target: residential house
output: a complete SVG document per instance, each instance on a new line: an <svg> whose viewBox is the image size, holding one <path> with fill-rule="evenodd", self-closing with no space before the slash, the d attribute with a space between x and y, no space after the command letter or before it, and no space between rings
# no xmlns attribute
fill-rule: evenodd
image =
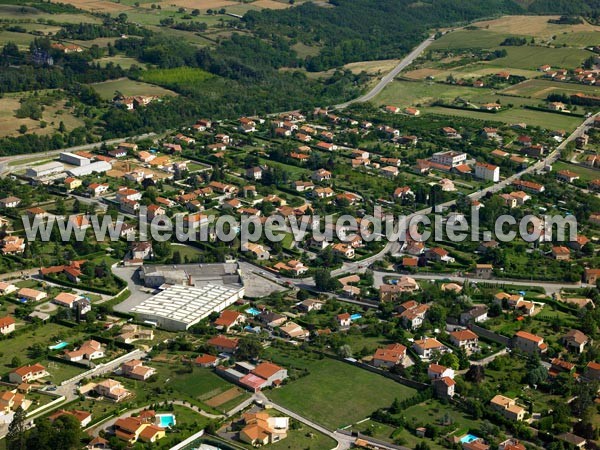
<svg viewBox="0 0 600 450"><path fill-rule="evenodd" d="M587 380L596 381L600 381L600 363L598 363L594 361L590 361L586 366L585 370L584 371L584 376Z"/></svg>
<svg viewBox="0 0 600 450"><path fill-rule="evenodd" d="M513 338L512 342L514 347L519 349L525 353L545 353L548 347L543 338L527 332L523 331L518 331Z"/></svg>
<svg viewBox="0 0 600 450"><path fill-rule="evenodd" d="M227 332L229 332L232 327L243 325L246 321L246 316L236 311L230 310L223 310L218 318L214 322L214 326L218 329Z"/></svg>
<svg viewBox="0 0 600 450"><path fill-rule="evenodd" d="M233 354L237 350L239 342L238 338L229 338L223 335L219 335L214 337L207 341L207 345L213 348L220 353L226 353Z"/></svg>
<svg viewBox="0 0 600 450"><path fill-rule="evenodd" d="M244 426L239 432L239 439L244 442L253 446L262 446L281 441L287 437L287 433L289 426L289 418L285 417L271 417L267 411L253 413L244 413L242 416Z"/></svg>
<svg viewBox="0 0 600 450"><path fill-rule="evenodd" d="M480 323L488 320L488 307L484 305L477 305L472 308L466 312L460 314L460 323L464 325L471 323Z"/></svg>
<svg viewBox="0 0 600 450"><path fill-rule="evenodd" d="M100 342L94 340L90 340L83 343L77 350L71 351L66 351L64 356L68 361L75 362L86 360L91 361L95 359L99 359L105 357L104 349Z"/></svg>
<svg viewBox="0 0 600 450"><path fill-rule="evenodd" d="M404 309L399 316L401 319L403 326L409 329L413 330L419 328L423 323L425 319L426 314L430 307L426 304L418 304L414 302L415 304L410 307L402 308ZM401 306L406 305L406 303L402 305Z"/></svg>
<svg viewBox="0 0 600 450"><path fill-rule="evenodd" d="M134 359L126 362L121 365L121 372L125 377L140 381L145 381L157 372L155 369L151 367L145 366L141 360Z"/></svg>
<svg viewBox="0 0 600 450"><path fill-rule="evenodd" d="M71 416L75 418L79 422L81 427L84 428L88 426L91 422L92 418L92 413L87 411L77 410L65 410L61 409L53 413L47 418L52 422L53 422L60 417L65 416Z"/></svg>
<svg viewBox="0 0 600 450"><path fill-rule="evenodd" d="M432 383L435 395L439 398L452 398L455 394L455 388L456 382L452 378L448 377L441 377L441 378L433 380Z"/></svg>
<svg viewBox="0 0 600 450"><path fill-rule="evenodd" d="M505 396L501 395L495 395L490 402L490 406L491 406L493 410L499 413L509 420L515 421L519 421L523 420L526 412L525 408L517 405L515 400Z"/></svg>
<svg viewBox="0 0 600 450"><path fill-rule="evenodd" d="M352 321L351 316L349 313L341 313L336 316L336 321L337 319L338 325L342 328L346 328L350 327Z"/></svg>
<svg viewBox="0 0 600 450"><path fill-rule="evenodd" d="M44 366L38 363L31 365L22 366L13 370L9 374L9 381L16 384L29 383L36 380L49 376L49 374Z"/></svg>
<svg viewBox="0 0 600 450"><path fill-rule="evenodd" d="M466 353L469 354L479 351L478 340L478 336L470 330L466 329L462 330L454 331L450 333L450 341L454 346L465 349Z"/></svg>
<svg viewBox="0 0 600 450"><path fill-rule="evenodd" d="M166 436L165 428L163 428L148 422L141 417L118 418L114 424L114 430L116 437L132 445L137 442L154 443Z"/></svg>
<svg viewBox="0 0 600 450"><path fill-rule="evenodd" d="M475 177L488 181L496 182L500 181L500 167L490 164L478 162L475 166Z"/></svg>
<svg viewBox="0 0 600 450"><path fill-rule="evenodd" d="M13 196L9 196L9 197L2 199L0 199L0 208L6 208L4 209L14 208L18 207L21 202L21 199L17 197Z"/></svg>
<svg viewBox="0 0 600 450"><path fill-rule="evenodd" d="M15 319L9 316L4 316L6 317L0 317L0 334L5 335L7 335L15 331Z"/></svg>
<svg viewBox="0 0 600 450"><path fill-rule="evenodd" d="M425 337L414 341L412 347L415 352L423 359L429 359L436 353L442 354L447 352L451 352L451 350L443 344L438 341L434 338L429 338Z"/></svg>
<svg viewBox="0 0 600 450"><path fill-rule="evenodd" d="M387 284L381 285L379 290L380 294L380 301L385 302L396 301L400 297L402 293L407 292L413 292L419 289L419 285L414 278L406 276L402 276L396 280L394 284Z"/></svg>
<svg viewBox="0 0 600 450"><path fill-rule="evenodd" d="M407 348L403 345L398 343L390 344L382 348L378 348L372 358L372 363L375 367L382 368L390 368L399 365L404 367L405 358L407 358L406 352Z"/></svg>
<svg viewBox="0 0 600 450"><path fill-rule="evenodd" d="M429 364L427 372L429 379L433 380L438 379L445 377L449 378L454 379L455 375L455 371L451 368L435 363Z"/></svg>
<svg viewBox="0 0 600 450"><path fill-rule="evenodd" d="M431 161L445 166L454 167L464 163L467 158L467 154L463 152L446 151L436 153L431 157Z"/></svg>
<svg viewBox="0 0 600 450"><path fill-rule="evenodd" d="M29 288L22 288L18 291L17 296L21 299L28 301L32 301L37 302L47 298L47 294L48 293Z"/></svg>
<svg viewBox="0 0 600 450"><path fill-rule="evenodd" d="M249 252L255 255L257 260L266 260L270 259L270 252L265 249L263 245L250 242L246 242L242 244L241 249L242 252Z"/></svg>
<svg viewBox="0 0 600 450"><path fill-rule="evenodd" d="M568 261L570 258L570 251L567 247L563 246L553 246L552 249L551 253L553 258L554 259L558 261Z"/></svg>
<svg viewBox="0 0 600 450"><path fill-rule="evenodd" d="M312 173L312 177L313 181L317 182L321 182L331 180L332 174L328 171L324 169L320 169Z"/></svg>
<svg viewBox="0 0 600 450"><path fill-rule="evenodd" d="M310 335L309 331L294 322L289 321L278 329L284 336L290 339L307 339Z"/></svg>
<svg viewBox="0 0 600 450"><path fill-rule="evenodd" d="M572 329L564 335L561 339L567 350L574 351L577 353L583 353L585 346L590 340L587 335L580 331L575 329Z"/></svg>

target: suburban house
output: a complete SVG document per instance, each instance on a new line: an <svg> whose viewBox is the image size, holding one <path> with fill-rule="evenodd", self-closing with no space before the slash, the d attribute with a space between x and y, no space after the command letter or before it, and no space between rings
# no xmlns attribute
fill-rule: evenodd
<svg viewBox="0 0 600 450"><path fill-rule="evenodd" d="M310 335L309 331L294 322L290 321L280 327L279 330L282 334L288 338L293 339L307 339Z"/></svg>
<svg viewBox="0 0 600 450"><path fill-rule="evenodd" d="M80 295L62 292L53 299L53 303L54 303L60 306L66 307L72 309L75 305L78 300L83 299Z"/></svg>
<svg viewBox="0 0 600 450"><path fill-rule="evenodd" d="M17 296L21 299L28 301L32 301L37 302L47 298L47 294L48 293L29 288L22 288L18 291Z"/></svg>
<svg viewBox="0 0 600 450"><path fill-rule="evenodd" d="M455 371L451 368L440 365L435 363L431 363L428 367L428 371L427 372L429 379L433 380L438 379L445 377L449 378L454 379L455 375Z"/></svg>
<svg viewBox="0 0 600 450"><path fill-rule="evenodd" d="M382 348L378 348L373 356L372 363L375 367L382 368L390 368L399 365L403 366L406 357L406 347L398 343L390 344Z"/></svg>
<svg viewBox="0 0 600 450"><path fill-rule="evenodd" d="M133 444L139 441L149 443L153 443L165 437L165 429L148 422L140 417L118 418L114 425L114 431L116 436L120 439L130 444Z"/></svg>
<svg viewBox="0 0 600 450"><path fill-rule="evenodd" d="M287 317L283 315L270 311L264 311L259 314L256 317L257 320L264 325L271 328L277 327L283 325L287 321Z"/></svg>
<svg viewBox="0 0 600 450"><path fill-rule="evenodd" d="M568 350L577 352L578 353L582 353L586 344L589 342L589 338L582 332L576 329L572 329L563 336L562 341L565 346Z"/></svg>
<svg viewBox="0 0 600 450"><path fill-rule="evenodd" d="M8 416L19 408L26 410L30 407L32 402L30 400L26 399L23 393L18 392L18 389L14 389L0 393L0 415Z"/></svg>
<svg viewBox="0 0 600 450"><path fill-rule="evenodd" d="M5 316L0 318L0 334L5 335L12 333L15 329L15 319L9 316Z"/></svg>
<svg viewBox="0 0 600 450"><path fill-rule="evenodd" d="M396 280L394 284L385 284L381 285L379 290L380 294L380 301L383 302L396 301L400 297L402 293L407 292L413 292L419 289L419 285L417 283L414 278L406 276L402 276Z"/></svg>
<svg viewBox="0 0 600 450"><path fill-rule="evenodd" d="M83 428L89 425L92 419L92 415L90 412L79 410L61 410L63 409L57 411L47 418L52 422L60 417L67 415L75 418L79 422L81 427Z"/></svg>
<svg viewBox="0 0 600 450"><path fill-rule="evenodd" d="M27 383L49 376L49 373L47 372L45 367L38 363L27 366L23 366L13 370L9 374L9 381L16 384Z"/></svg>
<svg viewBox="0 0 600 450"><path fill-rule="evenodd" d="M523 420L526 412L524 408L516 404L516 400L501 395L497 395L490 400L490 404L493 410L499 413L509 420L515 421L519 421Z"/></svg>
<svg viewBox="0 0 600 450"><path fill-rule="evenodd" d="M83 343L77 350L65 352L65 359L73 362L85 360L91 361L92 360L102 358L105 356L104 350L100 342L94 340L90 340Z"/></svg>
<svg viewBox="0 0 600 450"><path fill-rule="evenodd" d="M452 398L455 394L455 388L456 382L450 377L445 376L440 378L432 380L432 384L435 394L439 398Z"/></svg>
<svg viewBox="0 0 600 450"><path fill-rule="evenodd" d="M470 330L466 329L464 330L454 331L450 333L450 342L455 346L460 348L464 348L467 354L479 351L478 340L478 336Z"/></svg>
<svg viewBox="0 0 600 450"><path fill-rule="evenodd" d="M300 311L308 313L314 310L317 311L321 310L322 306L323 306L324 302L318 300L312 299L307 299L298 304L297 307Z"/></svg>
<svg viewBox="0 0 600 450"><path fill-rule="evenodd" d="M586 367L584 371L584 377L589 380L593 380L596 381L600 380L600 363L594 362L596 361L590 361L586 366Z"/></svg>
<svg viewBox="0 0 600 450"><path fill-rule="evenodd" d="M341 328L346 328L350 327L352 321L351 316L349 313L341 313L336 316L336 319L338 323Z"/></svg>
<svg viewBox="0 0 600 450"><path fill-rule="evenodd" d="M10 283L6 282L0 282L0 295L5 295L9 294L18 290L18 288L14 285Z"/></svg>
<svg viewBox="0 0 600 450"><path fill-rule="evenodd" d="M157 372L153 367L144 366L141 360L134 359L124 363L120 366L123 376L133 379L141 381L145 381Z"/></svg>
<svg viewBox="0 0 600 450"><path fill-rule="evenodd" d="M240 325L246 322L246 317L242 314L236 311L230 310L223 310L218 318L214 322L214 326L218 329L223 331L228 332L232 327Z"/></svg>
<svg viewBox="0 0 600 450"><path fill-rule="evenodd" d="M242 244L241 249L244 252L249 252L255 255L256 259L261 260L268 260L270 257L270 252L265 249L263 245L250 242L246 242Z"/></svg>
<svg viewBox="0 0 600 450"><path fill-rule="evenodd" d="M430 359L435 352L442 354L447 352L451 352L451 350L443 344L438 341L434 338L428 338L426 337L421 339L415 340L412 346L413 350L423 359Z"/></svg>
<svg viewBox="0 0 600 450"><path fill-rule="evenodd" d="M423 323L428 310L429 310L429 305L425 304L418 304L414 301L412 302L407 302L401 305L401 308L404 309L399 316L401 318L402 324L405 327L413 330L419 328ZM410 307L405 307L406 303L415 303L414 305L411 304Z"/></svg>
<svg viewBox="0 0 600 450"><path fill-rule="evenodd" d="M21 203L21 199L17 197L13 196L8 197L3 199L0 199L0 208L4 208L6 209L11 208L15 208Z"/></svg>
<svg viewBox="0 0 600 450"><path fill-rule="evenodd" d="M518 331L513 338L512 342L514 347L519 349L525 353L532 353L536 352L541 353L545 353L548 347L543 338L527 332L523 331Z"/></svg>
<svg viewBox="0 0 600 450"><path fill-rule="evenodd" d="M244 426L239 432L239 439L244 442L253 446L262 446L281 441L286 438L289 426L289 418L285 417L271 417L267 411L253 413L244 413L242 416Z"/></svg>
<svg viewBox="0 0 600 450"><path fill-rule="evenodd" d="M204 367L202 368L214 367L218 364L219 360L217 357L209 354L204 353L196 358L194 362L197 366Z"/></svg>
<svg viewBox="0 0 600 450"><path fill-rule="evenodd" d="M476 305L468 311L460 314L460 323L464 325L471 323L471 322L476 323L480 323L486 321L488 318L488 307L485 305Z"/></svg>
<svg viewBox="0 0 600 450"><path fill-rule="evenodd" d="M207 344L215 349L218 353L228 353L233 354L237 349L239 340L236 338L229 338L223 335L219 335L214 337L207 341Z"/></svg>
<svg viewBox="0 0 600 450"><path fill-rule="evenodd" d="M130 395L129 391L125 389L121 383L115 380L111 379L106 379L96 384L94 388L94 392L100 396L101 396L116 402L120 402L121 401Z"/></svg>

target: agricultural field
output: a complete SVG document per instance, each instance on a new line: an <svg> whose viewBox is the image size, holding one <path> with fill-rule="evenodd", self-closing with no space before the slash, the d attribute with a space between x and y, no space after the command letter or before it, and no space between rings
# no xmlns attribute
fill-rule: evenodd
<svg viewBox="0 0 600 450"><path fill-rule="evenodd" d="M433 82L421 82L395 81L387 86L375 99L376 105L393 105L403 107L431 102L437 100L443 100L450 101L458 97L465 97L472 98L483 95L488 91L466 86L454 86L441 84Z"/></svg>
<svg viewBox="0 0 600 450"><path fill-rule="evenodd" d="M581 24L571 25L553 24L548 22L549 19L558 19L560 16L539 16L524 15L520 16L506 16L492 20L476 22L473 25L491 32L507 34L522 35L531 36L545 40L550 40L553 36L568 33L596 32L600 31L600 27L592 25L586 22ZM591 41L587 44L593 44Z"/></svg>
<svg viewBox="0 0 600 450"><path fill-rule="evenodd" d="M132 65L136 65L139 67L144 68L145 65L134 58L129 57L125 56L113 56L111 57L104 57L96 60L97 64L98 62L104 68L107 64L111 63L115 65L120 65L124 69L129 69Z"/></svg>
<svg viewBox="0 0 600 450"><path fill-rule="evenodd" d="M523 122L532 126L537 126L551 130L560 129L567 131L573 131L583 120L579 117L570 116L567 114L557 114L519 108L512 108L495 114L491 114L474 110L463 110L440 107L423 107L423 113L449 116L473 118L488 122L496 121L511 124Z"/></svg>
<svg viewBox="0 0 600 450"><path fill-rule="evenodd" d="M450 75L458 79L472 78L474 79L496 74L499 70L495 67L490 67L490 65L483 62L479 62L452 69L423 68L410 71L403 74L405 78L417 80L422 80L428 77L434 77L438 80L444 80ZM511 75L522 76L528 78L540 77L540 72L532 70L520 69L510 69Z"/></svg>
<svg viewBox="0 0 600 450"><path fill-rule="evenodd" d="M116 91L126 96L147 95L155 95L159 96L176 95L174 92L152 84L132 80L125 78L98 83L96 83L91 85L94 89L103 99L108 100L114 98Z"/></svg>
<svg viewBox="0 0 600 450"><path fill-rule="evenodd" d="M523 97L531 97L540 99L544 99L551 94L561 94L572 95L577 93L581 93L589 95L600 95L600 87L591 86L579 84L559 82L555 82L548 80L536 79L534 80L528 80L503 90L502 93L509 95L515 95Z"/></svg>
<svg viewBox="0 0 600 450"><path fill-rule="evenodd" d="M273 401L301 414L331 429L350 424L362 419L378 408L389 406L395 398L402 400L410 397L417 391L375 374L342 362L325 358L317 361L304 360L304 366L310 373L268 394Z"/></svg>
<svg viewBox="0 0 600 450"><path fill-rule="evenodd" d="M470 49L476 49L493 48L498 46L508 37L512 36L512 34L494 32L480 29L474 30L468 30L464 29L449 33L445 35L431 44L430 48L434 50Z"/></svg>
<svg viewBox="0 0 600 450"><path fill-rule="evenodd" d="M502 47L507 50L508 56L492 60L489 65L501 68L512 69L512 68L534 70L540 66L546 64L556 68L571 68L580 67L584 60L591 56L591 52L579 49L565 48L554 48L531 46L523 46L519 47Z"/></svg>
<svg viewBox="0 0 600 450"><path fill-rule="evenodd" d="M214 77L213 75L201 69L186 67L179 67L181 68L165 69L152 69L145 72L142 76L143 81L157 85L169 87L175 89L181 89L192 90L200 88L205 81Z"/></svg>

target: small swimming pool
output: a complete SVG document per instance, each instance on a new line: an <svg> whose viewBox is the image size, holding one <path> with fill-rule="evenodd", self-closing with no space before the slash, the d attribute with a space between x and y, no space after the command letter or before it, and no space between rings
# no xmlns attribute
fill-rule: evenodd
<svg viewBox="0 0 600 450"><path fill-rule="evenodd" d="M246 308L245 312L253 316L255 316L260 314L260 311L253 307L251 307L247 309Z"/></svg>
<svg viewBox="0 0 600 450"><path fill-rule="evenodd" d="M157 423L160 427L166 428L174 426L176 423L175 416L172 414L158 414L156 415Z"/></svg>
<svg viewBox="0 0 600 450"><path fill-rule="evenodd" d="M50 350L59 350L64 348L68 346L70 344L67 342L63 341L55 345L49 347Z"/></svg>
<svg viewBox="0 0 600 450"><path fill-rule="evenodd" d="M460 443L470 443L479 439L477 436L471 434L467 434L460 439Z"/></svg>
<svg viewBox="0 0 600 450"><path fill-rule="evenodd" d="M362 315L360 314L352 314L350 317L351 320L354 321L362 318Z"/></svg>

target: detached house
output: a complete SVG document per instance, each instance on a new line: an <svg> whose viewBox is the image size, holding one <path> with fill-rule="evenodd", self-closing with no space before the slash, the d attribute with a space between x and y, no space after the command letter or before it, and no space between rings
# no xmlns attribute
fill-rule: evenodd
<svg viewBox="0 0 600 450"><path fill-rule="evenodd" d="M406 347L398 343L390 344L383 348L378 348L373 356L372 363L375 367L382 368L390 368L399 365L403 366L406 356Z"/></svg>
<svg viewBox="0 0 600 450"><path fill-rule="evenodd" d="M49 376L49 373L47 372L45 367L38 363L27 366L23 366L13 370L9 374L9 381L16 384L29 383L36 380Z"/></svg>
<svg viewBox="0 0 600 450"><path fill-rule="evenodd" d="M227 353L232 354L236 351L238 346L239 340L235 338L229 338L223 335L219 335L212 338L206 343L210 346L214 348L217 352L222 353Z"/></svg>
<svg viewBox="0 0 600 450"><path fill-rule="evenodd" d="M450 333L450 340L453 345L460 348L464 348L467 354L473 353L479 351L478 342L478 336L473 332L467 329L464 330L456 331Z"/></svg>
<svg viewBox="0 0 600 450"><path fill-rule="evenodd" d="M523 420L526 412L524 408L516 404L516 400L500 395L496 395L490 402L491 408L502 415L508 420L519 421Z"/></svg>
<svg viewBox="0 0 600 450"><path fill-rule="evenodd" d="M585 334L578 330L573 329L568 332L564 337L563 335L562 341L566 348L571 351L575 351L577 353L582 353L586 344L589 342L589 338Z"/></svg>
<svg viewBox="0 0 600 450"><path fill-rule="evenodd" d="M513 347L517 348L526 353L545 353L548 347L543 338L527 332L523 331L518 331L513 338Z"/></svg>
<svg viewBox="0 0 600 450"><path fill-rule="evenodd" d="M12 317L8 316L4 317L0 317L0 334L5 335L12 333L15 329L15 321Z"/></svg>
<svg viewBox="0 0 600 450"><path fill-rule="evenodd" d="M451 350L443 344L438 341L434 338L427 338L415 340L412 347L415 352L423 359L430 359L435 352L442 354L447 352L451 352Z"/></svg>

